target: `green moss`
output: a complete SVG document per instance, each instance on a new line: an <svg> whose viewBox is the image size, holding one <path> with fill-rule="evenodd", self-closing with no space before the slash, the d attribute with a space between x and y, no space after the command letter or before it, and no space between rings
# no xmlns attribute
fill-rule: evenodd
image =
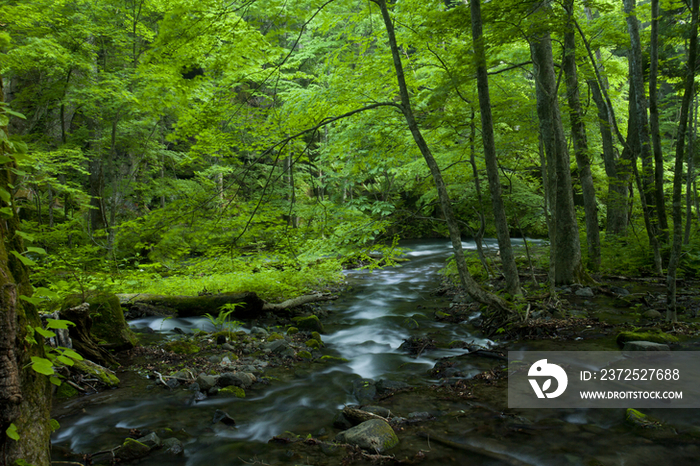
<svg viewBox="0 0 700 466"><path fill-rule="evenodd" d="M632 341L648 341L658 343L678 342L677 337L663 332L657 329L649 329L651 330L639 331L626 331L619 333L616 339L618 345L623 346L625 342Z"/></svg>
<svg viewBox="0 0 700 466"><path fill-rule="evenodd" d="M276 332L274 332L267 337L267 341L270 342L282 339L284 338L283 336Z"/></svg>
<svg viewBox="0 0 700 466"><path fill-rule="evenodd" d="M323 326L319 319L316 315L312 315L307 317L296 317L291 320L296 322L298 328L302 330L306 330L318 332L322 333L324 330Z"/></svg>
<svg viewBox="0 0 700 466"><path fill-rule="evenodd" d="M110 387L117 386L120 382L116 375L111 371L88 360L84 360L82 361L74 361L74 365L73 367L81 373L95 377L103 383Z"/></svg>
<svg viewBox="0 0 700 466"><path fill-rule="evenodd" d="M66 399L71 398L78 395L78 390L71 386L66 383L62 383L58 388L55 396L59 399Z"/></svg>
<svg viewBox="0 0 700 466"><path fill-rule="evenodd" d="M239 337L238 333L237 332L225 331L221 331L211 334L212 338L216 339L221 336L225 337L228 341L237 341Z"/></svg>
<svg viewBox="0 0 700 466"><path fill-rule="evenodd" d="M451 317L451 314L446 313L441 311L437 311L435 314L437 317L442 318L447 318Z"/></svg>
<svg viewBox="0 0 700 466"><path fill-rule="evenodd" d="M90 306L90 315L93 321L91 329L91 333L102 345L112 349L119 350L130 349L138 344L138 338L129 328L125 320L119 299L116 295L109 293L92 293L87 296L85 300ZM62 306L63 310L77 306L83 303L82 295L72 295L66 298Z"/></svg>
<svg viewBox="0 0 700 466"><path fill-rule="evenodd" d="M290 327L287 331L286 334L291 336L292 335L296 334L299 332L298 328L294 327Z"/></svg>
<svg viewBox="0 0 700 466"><path fill-rule="evenodd" d="M311 339L307 341L306 340L305 345L308 347L314 349L318 349L320 348L320 344L317 340L313 339Z"/></svg>
<svg viewBox="0 0 700 466"><path fill-rule="evenodd" d="M236 397L237 398L245 398L245 392L243 388L236 386L228 386L219 390L218 394L221 395L232 395Z"/></svg>
<svg viewBox="0 0 700 466"><path fill-rule="evenodd" d="M297 352L297 356L303 359L306 359L311 360L312 358L312 356L310 352L304 350Z"/></svg>
<svg viewBox="0 0 700 466"><path fill-rule="evenodd" d="M311 338L316 340L323 345L322 338L321 340L321 335L317 332L312 332L311 334Z"/></svg>
<svg viewBox="0 0 700 466"><path fill-rule="evenodd" d="M324 363L346 363L350 361L344 358L327 355L320 357L320 361Z"/></svg>
<svg viewBox="0 0 700 466"><path fill-rule="evenodd" d="M116 451L115 456L119 459L123 461L131 461L146 456L150 450L148 446L136 440L131 438L127 438L121 447Z"/></svg>
<svg viewBox="0 0 700 466"><path fill-rule="evenodd" d="M200 350L199 346L194 343L190 341L184 340L177 340L165 343L164 348L168 351L173 352L177 354L191 354L198 353Z"/></svg>

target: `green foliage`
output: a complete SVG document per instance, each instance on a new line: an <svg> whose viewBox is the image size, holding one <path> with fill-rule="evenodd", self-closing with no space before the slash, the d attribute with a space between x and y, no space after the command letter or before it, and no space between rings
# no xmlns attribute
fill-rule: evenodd
<svg viewBox="0 0 700 466"><path fill-rule="evenodd" d="M218 315L215 317L208 313L204 314L214 327L216 332L226 331L230 332L234 332L238 330L242 324L242 322L236 321L231 321L227 318L234 312L237 307L243 306L246 304L241 302L242 303L229 303L222 306Z"/></svg>

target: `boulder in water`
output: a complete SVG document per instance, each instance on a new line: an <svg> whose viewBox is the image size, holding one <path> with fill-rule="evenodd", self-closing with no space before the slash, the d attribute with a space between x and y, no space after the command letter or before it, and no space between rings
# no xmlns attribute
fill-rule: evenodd
<svg viewBox="0 0 700 466"><path fill-rule="evenodd" d="M340 442L355 445L374 452L382 453L392 448L398 444L399 440L394 431L388 423L382 420L376 419L372 419L364 422L358 425L340 433L336 436L336 440Z"/></svg>

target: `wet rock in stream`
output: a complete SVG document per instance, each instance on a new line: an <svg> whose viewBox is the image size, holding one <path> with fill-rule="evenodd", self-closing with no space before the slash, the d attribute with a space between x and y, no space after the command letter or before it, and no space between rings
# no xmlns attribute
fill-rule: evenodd
<svg viewBox="0 0 700 466"><path fill-rule="evenodd" d="M342 443L346 443L359 446L361 448L380 453L384 452L398 445L399 440L391 426L385 421L377 419L373 419L364 422L358 425L340 433L336 436L336 440Z"/></svg>

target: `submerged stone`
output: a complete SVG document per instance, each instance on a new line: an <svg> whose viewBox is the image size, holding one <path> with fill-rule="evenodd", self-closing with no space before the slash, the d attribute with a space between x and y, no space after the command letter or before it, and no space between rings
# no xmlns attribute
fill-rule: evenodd
<svg viewBox="0 0 700 466"><path fill-rule="evenodd" d="M132 438L127 438L120 448L115 453L116 458L122 461L132 461L147 456L151 449L146 445Z"/></svg>
<svg viewBox="0 0 700 466"><path fill-rule="evenodd" d="M367 421L340 433L336 436L336 440L340 442L355 445L374 452L382 453L392 448L398 444L399 440L394 431L388 423L382 420L376 419Z"/></svg>

